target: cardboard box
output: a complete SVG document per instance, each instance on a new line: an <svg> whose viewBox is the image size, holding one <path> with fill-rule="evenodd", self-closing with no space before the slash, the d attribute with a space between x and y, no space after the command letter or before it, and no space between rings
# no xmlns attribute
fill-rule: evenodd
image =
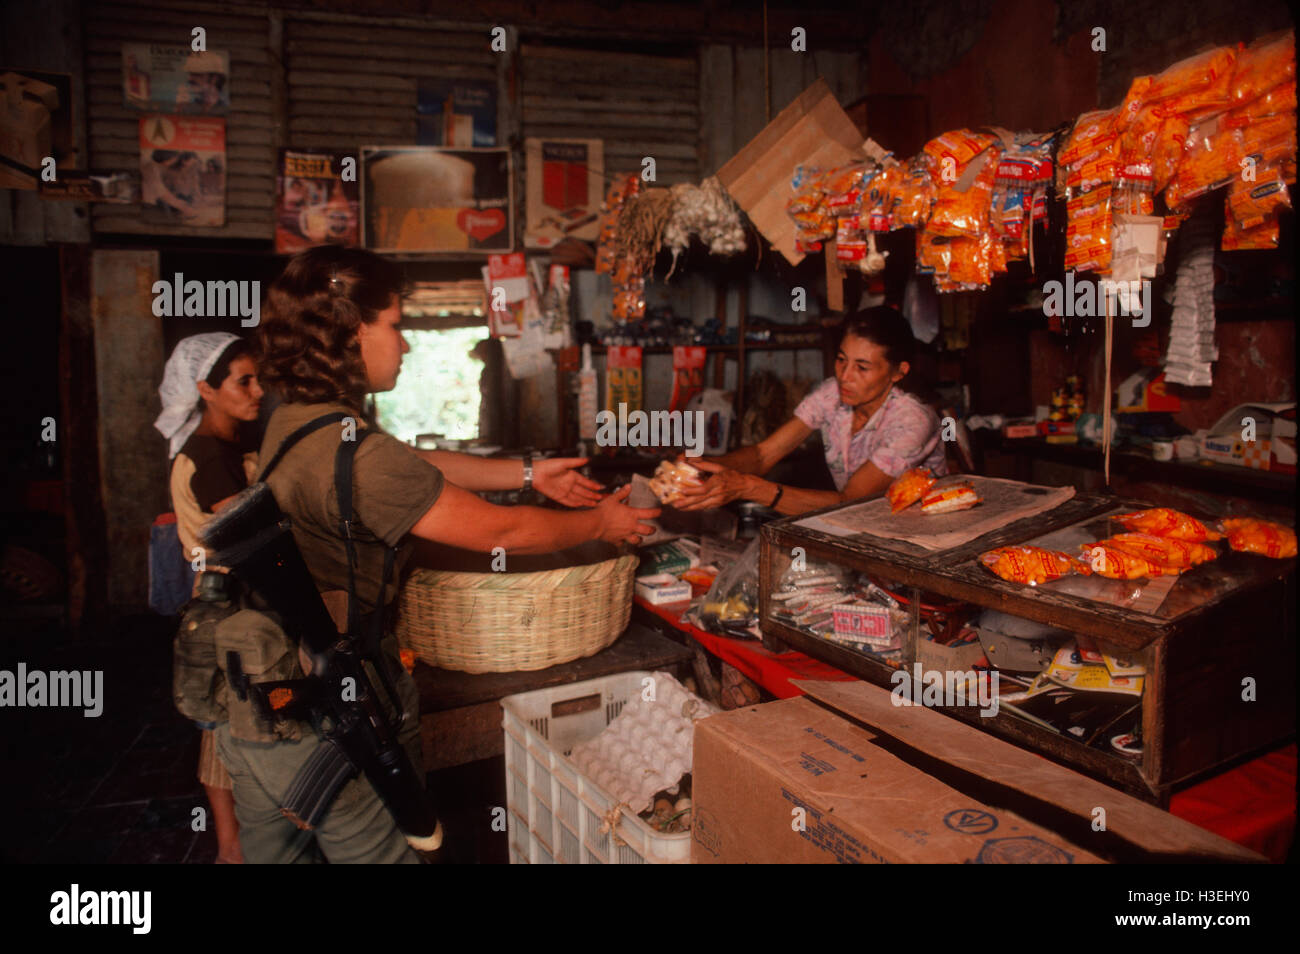
<svg viewBox="0 0 1300 954"><path fill-rule="evenodd" d="M1165 372L1154 368L1146 368L1134 373L1118 385L1116 413L1177 412L1181 410L1181 399L1168 393Z"/></svg>
<svg viewBox="0 0 1300 954"><path fill-rule="evenodd" d="M1297 461L1295 441L1296 435L1295 402L1241 404L1223 415L1200 441L1200 456L1217 462L1290 473L1295 473ZM1247 419L1254 421L1255 441L1245 441Z"/></svg>
<svg viewBox="0 0 1300 954"><path fill-rule="evenodd" d="M717 172L718 180L768 241L792 264L800 262L805 255L795 250L795 227L785 208L792 195L791 179L795 168L801 164L830 169L864 158L864 137L841 107L824 79L819 78L768 124L765 128ZM828 254L828 261L834 261L834 254Z"/></svg>
<svg viewBox="0 0 1300 954"><path fill-rule="evenodd" d="M1180 860L1263 861L1262 856L1095 781L922 706L895 707L890 692L863 682L802 682L798 684L818 699L794 698L722 713L696 723L694 743L692 861L696 863L1096 863L1108 860L1159 861ZM1095 830L1096 808L1105 809L1106 830Z"/></svg>

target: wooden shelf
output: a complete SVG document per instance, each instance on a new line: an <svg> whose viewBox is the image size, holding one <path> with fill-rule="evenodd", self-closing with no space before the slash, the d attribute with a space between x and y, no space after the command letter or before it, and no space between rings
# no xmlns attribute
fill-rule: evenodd
<svg viewBox="0 0 1300 954"><path fill-rule="evenodd" d="M752 342L743 346L736 344L717 344L665 345L641 346L643 354L671 354L675 347L704 347L711 351L727 354L738 353L742 351L825 351L825 343L785 345L769 342ZM592 344L592 354L605 354L609 346Z"/></svg>

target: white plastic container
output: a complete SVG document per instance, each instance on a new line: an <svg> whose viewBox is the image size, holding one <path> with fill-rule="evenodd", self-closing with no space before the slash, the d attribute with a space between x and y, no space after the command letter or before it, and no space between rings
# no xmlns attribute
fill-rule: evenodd
<svg viewBox="0 0 1300 954"><path fill-rule="evenodd" d="M517 694L503 699L510 863L645 864L690 863L690 832L659 833L626 808L618 808L614 830L601 831L617 802L573 765L566 757L574 746L596 737L642 690L652 671L631 671L589 681Z"/></svg>

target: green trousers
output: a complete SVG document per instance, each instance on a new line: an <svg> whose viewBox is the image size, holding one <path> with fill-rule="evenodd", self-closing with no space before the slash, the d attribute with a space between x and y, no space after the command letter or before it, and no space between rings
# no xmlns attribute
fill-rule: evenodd
<svg viewBox="0 0 1300 954"><path fill-rule="evenodd" d="M280 801L298 771L321 742L309 726L304 725L303 739L298 742L259 743L233 738L227 722L216 728L218 751L232 778L241 847L247 863L320 863L322 856L333 864L360 863L376 864L420 863L420 857L412 850L368 780L361 775L343 787L321 824L312 831L302 831L279 812ZM419 771L418 693L413 679L403 670L395 684L407 715L399 738Z"/></svg>

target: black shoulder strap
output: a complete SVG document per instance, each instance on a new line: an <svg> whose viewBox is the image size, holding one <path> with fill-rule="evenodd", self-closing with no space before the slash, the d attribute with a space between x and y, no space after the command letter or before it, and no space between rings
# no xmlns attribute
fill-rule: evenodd
<svg viewBox="0 0 1300 954"><path fill-rule="evenodd" d="M263 482L284 456L297 442L309 434L331 423L342 421L352 415L342 412L332 412L317 417L293 431L283 440L268 463L263 467L256 482Z"/></svg>
<svg viewBox="0 0 1300 954"><path fill-rule="evenodd" d="M376 649L383 630L383 598L390 581L395 561L395 548L385 545L385 562L377 600L372 619L372 633L361 635L359 605L356 597L355 576L356 557L353 536L353 476L355 456L360 444L372 432L367 429L358 434L356 440L342 440L336 453L335 470L335 487L340 519L340 530L346 549L348 573L348 634L369 641L371 649Z"/></svg>

